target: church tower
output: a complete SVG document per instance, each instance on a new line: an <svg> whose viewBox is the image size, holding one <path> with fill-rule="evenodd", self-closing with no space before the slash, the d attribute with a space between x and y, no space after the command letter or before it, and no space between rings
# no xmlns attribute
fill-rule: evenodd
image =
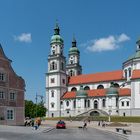
<svg viewBox="0 0 140 140"><path fill-rule="evenodd" d="M63 40L59 33L60 31L58 24L57 23L54 30L54 34L51 38L50 49L50 54L48 57L48 71L46 75L46 107L48 110L46 115L49 117L57 117L61 116L61 107L60 100L61 96L65 93L67 89L66 86L66 66L66 59L64 56L63 51L64 47Z"/></svg>
<svg viewBox="0 0 140 140"><path fill-rule="evenodd" d="M76 43L77 43L74 37L73 36L72 46L69 51L69 54L68 63L66 67L67 71L67 75L72 76L74 76L82 74L82 68L80 64L80 53L77 47Z"/></svg>

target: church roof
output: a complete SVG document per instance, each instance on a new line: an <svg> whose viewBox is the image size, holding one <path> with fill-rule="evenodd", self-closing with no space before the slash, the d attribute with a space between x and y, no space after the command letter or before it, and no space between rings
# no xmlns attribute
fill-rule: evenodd
<svg viewBox="0 0 140 140"><path fill-rule="evenodd" d="M106 96L107 89L94 89L92 90L87 90L88 96L89 97L101 97ZM118 88L118 94L119 92L118 96L131 96L131 89L127 88ZM60 98L63 99L67 99L76 98L76 91L69 91L71 92L67 92Z"/></svg>
<svg viewBox="0 0 140 140"><path fill-rule="evenodd" d="M125 80L125 78L123 76L123 70L118 70L116 71L107 72L103 72L92 74L87 74L75 76L70 77L69 81L69 85L83 84L88 83L95 83L99 82L114 81L121 80Z"/></svg>

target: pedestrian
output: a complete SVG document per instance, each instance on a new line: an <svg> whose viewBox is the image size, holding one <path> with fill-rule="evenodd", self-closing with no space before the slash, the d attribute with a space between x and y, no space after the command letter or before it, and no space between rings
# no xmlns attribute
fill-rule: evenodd
<svg viewBox="0 0 140 140"><path fill-rule="evenodd" d="M100 126L100 120L98 123L98 126Z"/></svg>
<svg viewBox="0 0 140 140"><path fill-rule="evenodd" d="M83 127L84 130L86 128L87 130L87 124L85 120Z"/></svg>

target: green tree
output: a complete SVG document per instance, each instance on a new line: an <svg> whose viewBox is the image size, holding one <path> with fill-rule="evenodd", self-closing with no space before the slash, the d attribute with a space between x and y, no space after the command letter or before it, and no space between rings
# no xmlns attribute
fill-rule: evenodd
<svg viewBox="0 0 140 140"><path fill-rule="evenodd" d="M29 117L33 118L38 117L44 117L46 114L46 107L45 109L44 104L45 103L41 102L40 103L36 105L36 104L32 102L34 101L31 101L25 100L25 117Z"/></svg>

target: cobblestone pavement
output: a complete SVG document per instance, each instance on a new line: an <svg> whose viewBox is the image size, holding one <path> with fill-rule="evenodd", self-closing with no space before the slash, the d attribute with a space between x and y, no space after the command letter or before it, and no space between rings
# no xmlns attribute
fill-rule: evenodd
<svg viewBox="0 0 140 140"><path fill-rule="evenodd" d="M132 133L130 134L126 134L128 135L121 133L123 132L116 132L116 128L119 128L117 127L108 127L110 126L104 127L98 126L98 122L95 121L88 123L87 127L91 128L95 128L101 130L111 133L115 134L116 135L121 135L121 136L126 138L130 140L140 140L140 123L124 123L128 125L127 127L118 127L121 128L127 129L132 131ZM83 122L81 121L66 121L67 127L70 127L68 128L73 127L73 128L75 127L82 126L83 124ZM58 121L56 121L47 120L43 122L44 125L49 126L55 126L57 122Z"/></svg>

